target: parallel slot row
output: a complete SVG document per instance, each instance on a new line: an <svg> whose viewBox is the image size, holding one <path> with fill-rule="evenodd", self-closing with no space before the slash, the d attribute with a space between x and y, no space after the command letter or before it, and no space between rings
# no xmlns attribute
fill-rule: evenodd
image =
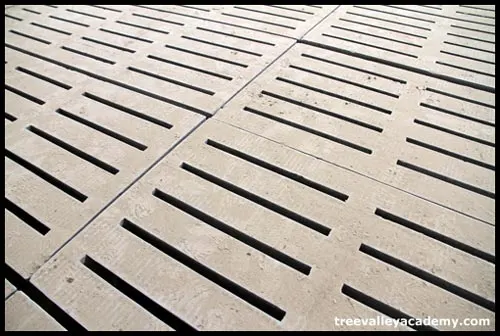
<svg viewBox="0 0 500 336"><path fill-rule="evenodd" d="M397 268L423 280L436 286L457 296L480 306L495 313L495 303L481 296L471 292L435 275L392 256L384 252L378 250L366 244L361 244L359 251L387 264Z"/></svg>
<svg viewBox="0 0 500 336"><path fill-rule="evenodd" d="M181 168L201 178L244 198L249 200L261 206L277 213L292 220L309 228L326 236L330 233L331 229L323 225L270 201L235 185L227 181L221 179L205 171L187 163L183 162Z"/></svg>
<svg viewBox="0 0 500 336"><path fill-rule="evenodd" d="M452 247L476 257L484 260L491 263L495 264L495 256L449 237L433 230L427 228L421 225L399 216L379 208L377 208L374 213L378 216L395 224L397 224L419 233Z"/></svg>
<svg viewBox="0 0 500 336"><path fill-rule="evenodd" d="M152 98L196 113L200 114L204 116L208 116L207 112L198 109L190 106L153 93L118 81L113 79L108 78L79 68L75 66L67 64L61 62L38 54L30 51L25 50L19 47L6 43L5 45L9 48L25 54L42 60L85 75L95 79L119 86L121 87Z"/></svg>
<svg viewBox="0 0 500 336"><path fill-rule="evenodd" d="M284 318L286 312L272 303L262 298L224 276L209 268L162 240L142 228L128 219L124 219L121 223L121 227L163 253L174 259L212 282L272 317L280 321ZM89 260L88 257L84 259Z"/></svg>

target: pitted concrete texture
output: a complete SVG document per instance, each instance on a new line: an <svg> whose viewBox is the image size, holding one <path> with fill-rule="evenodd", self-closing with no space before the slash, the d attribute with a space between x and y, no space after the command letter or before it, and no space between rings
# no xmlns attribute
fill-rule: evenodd
<svg viewBox="0 0 500 336"><path fill-rule="evenodd" d="M448 5L438 6L390 5L386 6L360 5L342 6L305 36L304 40L356 54L360 54L444 76L451 77L487 88L494 92L495 84L495 15L494 6L468 6Z"/></svg>
<svg viewBox="0 0 500 336"><path fill-rule="evenodd" d="M495 221L495 95L490 93L316 47L297 44L220 111L215 118L232 124L336 164L353 170L494 225Z"/></svg>
<svg viewBox="0 0 500 336"><path fill-rule="evenodd" d="M117 12L86 6L77 5L54 8L41 6L15 7L8 10L8 14L23 21L11 19L6 22L6 51L17 53L6 62L17 59L17 54L22 53L59 67L66 67L72 71L137 92L202 115L209 115L213 113L265 67L294 43L291 39L208 21L184 23L182 15L178 21L165 20L165 16L172 16L133 6L118 6ZM25 92L44 100L32 91ZM24 11L35 10L41 14ZM60 100L67 97L66 91ZM55 98L61 97L54 91Z"/></svg>
<svg viewBox="0 0 500 336"><path fill-rule="evenodd" d="M43 310L35 303L31 300L22 292L18 291L6 300L5 305L5 331L64 331L65 329L52 317Z"/></svg>
<svg viewBox="0 0 500 336"><path fill-rule="evenodd" d="M125 282L156 302L193 328L200 330L338 330L352 327L334 325L334 317L376 318L378 313L389 314L386 304L412 317L459 318L489 318L492 324L484 329L493 330L494 321L494 227L488 225L243 130L211 119L189 137L39 270L32 278L33 283L89 330L129 328L124 317L132 306L144 305L145 300L127 301ZM159 321L151 322L151 314L141 310L134 318L135 328L154 329L162 325ZM96 300L113 303L113 312L95 304ZM131 302L124 307L126 314L121 313L121 302ZM372 298L367 300L355 290ZM373 330L373 326L355 328ZM70 284L65 277L75 278ZM373 299L383 303L374 305Z"/></svg>
<svg viewBox="0 0 500 336"><path fill-rule="evenodd" d="M495 161L494 6L480 5L369 6L305 5L18 5L5 8L5 287L6 330L114 330L119 331L272 330L495 330ZM382 318L403 321L412 318L458 319L459 325L409 326L367 323ZM372 318L359 324L338 323L343 318ZM466 318L482 319L478 325L460 323Z"/></svg>
<svg viewBox="0 0 500 336"><path fill-rule="evenodd" d="M16 291L16 289L6 278L5 281L5 299L7 299L10 295Z"/></svg>
<svg viewBox="0 0 500 336"><path fill-rule="evenodd" d="M5 126L6 134L5 176L6 218L5 242L6 246L6 262L25 278L30 276L60 245L70 238L101 209L152 164L183 136L204 118L181 108L169 106L116 86L91 80L85 84L77 83L79 76L73 75L75 82L69 80L71 75L63 70L50 67L37 68L38 62L32 61L31 68L59 79L67 79L66 84L75 85L75 92L67 94L69 99L53 100L34 114L21 115L23 105L10 109L13 103L7 96L6 111L15 114L20 118ZM52 85L35 78L31 79L24 74L7 67L6 82L11 81L24 89L29 86L37 93Z"/></svg>
<svg viewBox="0 0 500 336"><path fill-rule="evenodd" d="M164 23L144 18L143 8L128 6L109 7L77 6L16 6L6 11L6 59L5 70L6 120L6 196L9 206L6 211L6 262L27 279L60 245L70 238L103 207L208 115L214 112L254 76L293 43L291 39L214 23L178 24L181 30L173 32L164 31Z"/></svg>
<svg viewBox="0 0 500 336"><path fill-rule="evenodd" d="M136 6L143 9L145 15L159 17L163 18L168 17L169 19L179 23L183 23L187 26L193 26L197 25L201 22L211 22L226 25L232 27L236 27L299 39L308 31L339 6L337 5L227 5L184 6L162 5L154 5L142 6Z"/></svg>

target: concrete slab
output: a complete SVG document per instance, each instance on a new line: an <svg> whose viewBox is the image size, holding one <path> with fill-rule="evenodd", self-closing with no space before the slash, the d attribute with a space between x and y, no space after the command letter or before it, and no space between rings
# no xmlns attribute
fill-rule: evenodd
<svg viewBox="0 0 500 336"><path fill-rule="evenodd" d="M55 320L35 303L27 297L24 293L19 291L13 294L5 303L5 331L64 331L65 329Z"/></svg>
<svg viewBox="0 0 500 336"><path fill-rule="evenodd" d="M157 16L167 17L177 22L181 22L187 25L197 25L201 22L210 22L257 31L298 39L339 6L337 5L220 5L185 6L163 5L151 5L145 6L141 5L136 7L144 9L144 14L154 15L155 11Z"/></svg>
<svg viewBox="0 0 500 336"><path fill-rule="evenodd" d="M210 22L200 22L173 32L160 34L162 22L143 18L144 8L129 6L16 6L6 11L6 82L6 147L10 151L6 163L6 194L10 207L6 214L8 228L6 232L7 262L25 277L29 276L61 245L155 161L205 118L215 111L293 43L291 39ZM26 221L45 226L40 233L26 225ZM28 244L32 245L31 249L23 248Z"/></svg>
<svg viewBox="0 0 500 336"><path fill-rule="evenodd" d="M94 330L113 324L113 331L121 325L95 311L94 297L99 294L103 303L132 298L127 286L131 286L195 329L202 330L264 329L305 330L338 330L348 328L333 324L335 317L375 318L379 314L390 314L387 309L349 291L346 285L368 294L373 298L414 317L422 316L463 318L468 317L488 318L494 325L494 241L494 227L473 219L246 131L212 119L205 123L50 260L32 278L32 282L85 327ZM394 286L405 286L413 283L411 291L401 288L395 296L385 290ZM373 253L374 249L396 258L397 262ZM146 329L149 322L141 316L136 321ZM122 317L120 305L114 304L116 315ZM136 298L135 305L152 309ZM372 330L377 327L360 326L355 329ZM70 283L63 280L67 276L76 279ZM409 269L407 263L420 271ZM454 285L445 285L437 279Z"/></svg>
<svg viewBox="0 0 500 336"><path fill-rule="evenodd" d="M8 10L9 15L19 19L6 21L6 51L23 53L50 63L69 68L73 72L85 75L97 80L115 84L171 104L184 107L193 112L207 116L213 113L293 43L291 39L205 20L201 21L182 16L178 21L172 21L175 15L134 6L115 6L112 11L98 7L77 5L50 7L44 6L16 7Z"/></svg>
<svg viewBox="0 0 500 336"><path fill-rule="evenodd" d="M24 277L28 277L62 244L71 237L102 208L184 136L204 119L202 115L111 83L105 82L68 69L45 58L49 54L41 53L38 58L11 48L6 48L5 81L6 109L5 134L7 154L5 159L6 171L6 262ZM42 16L26 10L45 12L44 6L21 6L8 12L25 20L19 23L27 28L41 29L28 23L34 23L33 17ZM80 66L77 59L72 58L68 63L74 66ZM62 37L60 42L66 38L65 34L53 32ZM36 49L36 44L22 43ZM7 19L6 28L13 28ZM18 35L20 41L27 38Z"/></svg>
<svg viewBox="0 0 500 336"><path fill-rule="evenodd" d="M391 325L340 325L337 318L453 318L460 324L417 327L396 326L396 330L495 330L495 162L494 5L361 6L273 5L150 5L145 6L19 5L5 9L5 169L5 237L6 266L19 290L5 280L6 330L143 330L148 331L243 330L395 330ZM481 318L489 325L463 325L463 318Z"/></svg>
<svg viewBox="0 0 500 336"><path fill-rule="evenodd" d="M317 157L373 178L491 224L495 224L495 98L494 94L316 47L298 44L223 108L214 118L224 121Z"/></svg>
<svg viewBox="0 0 500 336"><path fill-rule="evenodd" d="M403 67L410 67L414 70L426 71L488 89L493 92L495 88L495 11L485 11L465 6L451 5L434 6L400 5L381 6L377 5L343 5L304 37L305 41L319 44L337 50L341 50L350 54L358 54L397 64Z"/></svg>
<svg viewBox="0 0 500 336"><path fill-rule="evenodd" d="M7 299L10 295L16 291L16 289L6 278L5 281L5 299Z"/></svg>

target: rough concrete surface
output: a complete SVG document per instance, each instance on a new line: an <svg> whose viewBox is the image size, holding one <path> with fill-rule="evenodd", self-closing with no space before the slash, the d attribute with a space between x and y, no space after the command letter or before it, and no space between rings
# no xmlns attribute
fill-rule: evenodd
<svg viewBox="0 0 500 336"><path fill-rule="evenodd" d="M64 328L48 314L22 292L17 292L5 301L5 331L64 331Z"/></svg>
<svg viewBox="0 0 500 336"><path fill-rule="evenodd" d="M305 36L304 40L324 45L336 49L341 49L351 53L361 54L436 74L455 78L493 90L495 86L495 13L491 6L486 6L486 10L454 5L432 6L387 5L381 6L347 5L341 7Z"/></svg>
<svg viewBox="0 0 500 336"><path fill-rule="evenodd" d="M389 325L339 325L335 318L411 318L488 319L489 325L396 326L396 330L495 330L495 163L494 6L464 5L423 6L275 5L28 6L5 7L5 258L7 273L5 280L6 330L395 330Z"/></svg>

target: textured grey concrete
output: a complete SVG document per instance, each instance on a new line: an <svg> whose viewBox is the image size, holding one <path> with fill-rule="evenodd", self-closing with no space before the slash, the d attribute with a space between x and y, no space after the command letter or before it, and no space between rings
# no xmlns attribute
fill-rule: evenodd
<svg viewBox="0 0 500 336"><path fill-rule="evenodd" d="M9 270L5 280L6 330L147 330L395 330L389 325L337 325L334 318L487 318L491 324L479 326L458 325L459 330L495 330L495 182L494 6L354 6L278 5L30 6L18 5L5 10L5 150L5 253ZM453 326L439 325L436 329L453 330ZM398 330L419 329L399 326Z"/></svg>
<svg viewBox="0 0 500 336"><path fill-rule="evenodd" d="M345 5L337 10L304 37L305 40L353 53L357 53L455 78L495 89L495 17L494 6L492 11L484 11L456 5L430 6L419 6L399 5L381 6Z"/></svg>
<svg viewBox="0 0 500 336"><path fill-rule="evenodd" d="M494 255L494 228L456 213L258 136L211 119L204 124L59 253L34 275L33 282L89 329L103 328L113 322L92 309L95 295L105 295L105 302L117 302L117 297L125 298L82 264L81 259L87 255L136 288L197 329L204 330L260 329L317 330L339 329L333 323L333 317L375 317L375 311L342 294L340 290L345 283L414 317L429 316L440 318L486 317L494 321L493 312L358 251L361 244L365 244L494 302L494 265L434 239L374 215L375 209L380 208ZM286 314L281 323L212 283L166 255L130 231L134 224L214 271L282 309ZM305 185L275 172L282 168L301 180L305 179L349 196L345 202ZM207 139L222 145L278 168L271 171L206 144ZM284 254L311 268L307 275L295 265L280 261L278 254ZM176 200L169 204L152 195L156 189ZM183 202L206 215L196 218L178 202ZM271 247L274 251L261 250L257 243L246 240L245 234ZM204 218L209 216L234 229L225 232L224 227ZM331 232L327 235L321 228L307 227L311 221ZM255 196L238 195L234 188L240 188ZM233 184L230 190L217 185L217 181ZM68 284L63 277L71 277L76 280ZM151 322L146 318L142 323L145 329Z"/></svg>
<svg viewBox="0 0 500 336"><path fill-rule="evenodd" d="M17 292L5 301L5 331L64 331L65 329L35 303L31 300L22 292Z"/></svg>
<svg viewBox="0 0 500 336"><path fill-rule="evenodd" d="M298 44L228 104L214 117L250 131L392 185L492 224L495 216L495 95L486 92L316 47ZM444 176L439 179L427 173L418 172L397 164L398 159Z"/></svg>
<svg viewBox="0 0 500 336"><path fill-rule="evenodd" d="M158 30L162 28L156 21L138 22L134 14L140 14L146 9L124 6L119 13L89 6L62 6L55 8L44 6L17 6L8 10L6 38L6 112L16 120L5 118L6 148L88 197L84 202L73 199L10 160L6 158L6 197L38 220L46 224L51 230L43 237L10 213L6 213L6 261L25 277L29 277L60 245L74 234L114 197L189 131L226 101L276 57L292 44L291 39L213 23L200 23L167 35L116 23L127 22ZM34 127L119 171L114 175L30 131L25 127ZM105 129L97 130L56 112L59 108ZM77 50L116 62L113 66L63 49ZM131 53L86 41L83 37L105 42L134 51L134 58ZM128 70L128 66L170 78L160 80ZM181 35L224 45L235 50L185 40ZM165 44L185 49L198 55L166 48ZM73 10L91 15L105 15L106 20L79 14ZM91 26L85 27L53 18L60 18ZM126 140L104 134L107 129ZM108 32L117 32L135 37L122 37ZM43 39L51 44L38 42L32 38ZM23 97L23 93L36 98L30 100ZM167 60L168 64L148 57ZM39 24L43 25L57 31L41 28ZM24 249L28 241L32 248Z"/></svg>

